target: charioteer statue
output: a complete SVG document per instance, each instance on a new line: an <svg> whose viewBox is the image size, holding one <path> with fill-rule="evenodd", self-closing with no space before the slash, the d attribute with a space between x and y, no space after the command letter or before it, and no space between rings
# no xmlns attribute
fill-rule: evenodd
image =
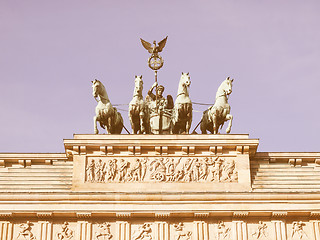
<svg viewBox="0 0 320 240"><path fill-rule="evenodd" d="M155 82L150 89L146 98L149 113L150 127L150 133L155 134L170 134L172 131L172 120L171 122L172 117L173 105L173 99L171 95L167 95L167 99L163 96L164 86L160 85L156 82ZM153 93L154 88L156 93Z"/></svg>

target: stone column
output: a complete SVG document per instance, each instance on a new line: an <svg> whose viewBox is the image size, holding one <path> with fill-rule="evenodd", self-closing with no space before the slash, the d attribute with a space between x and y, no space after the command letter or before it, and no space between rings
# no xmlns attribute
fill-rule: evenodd
<svg viewBox="0 0 320 240"><path fill-rule="evenodd" d="M169 226L167 222L155 222L154 225L154 232L155 240L169 240Z"/></svg>
<svg viewBox="0 0 320 240"><path fill-rule="evenodd" d="M52 238L52 223L48 221L39 221L38 224L39 222L40 236L40 240L51 240Z"/></svg>
<svg viewBox="0 0 320 240"><path fill-rule="evenodd" d="M233 239L236 240L248 240L247 223L243 221L233 221Z"/></svg>
<svg viewBox="0 0 320 240"><path fill-rule="evenodd" d="M314 235L314 239L316 240L320 240L320 229L319 227L320 221L316 220L315 221L311 221L312 225L312 227Z"/></svg>
<svg viewBox="0 0 320 240"><path fill-rule="evenodd" d="M76 239L81 240L91 240L92 238L92 223L91 223L87 221L78 221L78 226L76 235Z"/></svg>
<svg viewBox="0 0 320 240"><path fill-rule="evenodd" d="M192 239L201 240L209 240L208 228L208 224L204 221L194 221L194 229Z"/></svg>
<svg viewBox="0 0 320 240"><path fill-rule="evenodd" d="M3 240L11 240L12 238L13 228L13 224L11 222L5 221L0 221L0 239Z"/></svg>
<svg viewBox="0 0 320 240"><path fill-rule="evenodd" d="M287 240L286 227L285 222L280 220L276 220L272 221L273 223L274 231L274 235L273 239L276 240Z"/></svg>
<svg viewBox="0 0 320 240"><path fill-rule="evenodd" d="M130 223L129 223L125 221L117 221L116 224L117 238L115 239L120 240L130 240L131 238L131 228Z"/></svg>

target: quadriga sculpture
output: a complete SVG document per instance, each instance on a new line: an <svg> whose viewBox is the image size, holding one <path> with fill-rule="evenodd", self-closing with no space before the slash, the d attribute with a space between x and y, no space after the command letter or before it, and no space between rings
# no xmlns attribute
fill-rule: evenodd
<svg viewBox="0 0 320 240"><path fill-rule="evenodd" d="M93 95L96 100L98 103L95 109L96 115L95 117L94 115L94 133L97 134L99 133L97 126L97 121L99 121L101 127L105 129L106 128L107 133L110 134L120 134L122 130L123 126L123 119L121 115L117 110L117 109L112 106L108 97L106 90L104 86L99 80L95 79L96 80L92 81ZM99 97L99 100L96 99Z"/></svg>
<svg viewBox="0 0 320 240"><path fill-rule="evenodd" d="M232 84L234 79L230 79L230 77L226 77L228 78L222 82L217 91L214 105L210 107L204 112L202 118L200 127L202 134L206 134L207 130L214 134L219 134L219 127L222 128L224 123L229 120L229 124L226 130L226 133L230 133L232 125L232 121L233 117L230 113L230 106L228 103L228 98L232 91Z"/></svg>
<svg viewBox="0 0 320 240"><path fill-rule="evenodd" d="M192 120L192 103L190 98L189 97L189 88L191 83L189 73L183 73L183 71L179 82L177 97L175 101L172 121L173 123L173 127L172 132L175 134L188 134L191 126Z"/></svg>
<svg viewBox="0 0 320 240"><path fill-rule="evenodd" d="M131 125L133 134L141 134L146 133L148 132L147 119L146 121L147 116L146 107L142 96L143 86L142 75L140 76L135 76L135 85L134 89L133 98L129 104L129 118Z"/></svg>

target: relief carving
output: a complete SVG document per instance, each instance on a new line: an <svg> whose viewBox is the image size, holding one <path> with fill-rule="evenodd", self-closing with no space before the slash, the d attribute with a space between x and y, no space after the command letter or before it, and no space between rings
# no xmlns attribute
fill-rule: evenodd
<svg viewBox="0 0 320 240"><path fill-rule="evenodd" d="M238 173L236 169L236 165L234 159L226 159L219 157L214 158L210 157L194 158L169 158L157 157L155 158L136 158L131 161L123 159L88 159L86 166L86 181L89 182L151 182L238 182Z"/></svg>
<svg viewBox="0 0 320 240"><path fill-rule="evenodd" d="M217 228L217 240L225 240L229 238L230 238L231 228L225 226L224 222L223 221L219 221Z"/></svg>
<svg viewBox="0 0 320 240"><path fill-rule="evenodd" d="M175 230L175 240L190 240L192 235L192 233L193 232L184 230L185 227L183 223L181 222L177 224L175 224L173 225Z"/></svg>
<svg viewBox="0 0 320 240"><path fill-rule="evenodd" d="M303 229L303 228L306 224L301 221L297 222L293 222L292 229L292 234L291 236L292 240L298 240L309 239L307 235Z"/></svg>
<svg viewBox="0 0 320 240"><path fill-rule="evenodd" d="M256 229L252 234L252 236L256 239L266 239L267 237L266 231L267 227L266 223L264 223L261 221L259 221L259 224Z"/></svg>
<svg viewBox="0 0 320 240"><path fill-rule="evenodd" d="M61 226L61 232L57 233L57 236L58 240L69 240L73 239L73 231L67 226L70 225L66 222L64 222Z"/></svg>
<svg viewBox="0 0 320 240"><path fill-rule="evenodd" d="M138 230L134 232L132 240L152 240L152 236L151 234L152 230L150 224L146 223L144 224L138 228Z"/></svg>
<svg viewBox="0 0 320 240"><path fill-rule="evenodd" d="M98 229L95 234L95 239L98 240L109 240L114 236L111 234L110 225L109 223L108 223L98 224Z"/></svg>
<svg viewBox="0 0 320 240"><path fill-rule="evenodd" d="M36 240L36 239L32 232L30 231L32 230L31 227L32 224L28 221L26 223L22 223L19 225L20 229L20 230L16 239L19 240Z"/></svg>

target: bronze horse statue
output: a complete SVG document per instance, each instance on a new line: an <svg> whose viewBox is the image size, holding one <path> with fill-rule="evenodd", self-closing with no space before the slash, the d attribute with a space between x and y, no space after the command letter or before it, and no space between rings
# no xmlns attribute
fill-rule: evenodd
<svg viewBox="0 0 320 240"><path fill-rule="evenodd" d="M97 122L99 122L101 127L106 130L108 134L120 134L123 128L123 119L121 115L117 110L116 108L112 106L108 97L106 90L104 86L99 80L95 79L92 83L93 92L93 96L96 100L98 103L95 109L96 116L95 114L94 119L94 133L97 134L99 133L97 126ZM99 97L99 100L96 99Z"/></svg>
<svg viewBox="0 0 320 240"><path fill-rule="evenodd" d="M175 134L188 134L191 126L192 120L192 104L191 100L189 96L189 88L191 83L189 73L182 73L179 83L177 95L174 106L173 116L172 120L173 124L172 132Z"/></svg>
<svg viewBox="0 0 320 240"><path fill-rule="evenodd" d="M147 118L146 105L142 95L143 87L142 75L140 76L135 76L135 86L133 96L133 98L129 104L129 119L131 124L132 130L132 134L138 134L149 133L148 129L149 129L147 122Z"/></svg>
<svg viewBox="0 0 320 240"><path fill-rule="evenodd" d="M200 127L202 134L206 134L207 130L214 134L218 134L220 129L222 128L225 122L229 120L229 124L226 130L226 133L230 133L232 125L233 116L230 113L230 106L228 103L228 98L232 91L232 86L234 79L230 79L230 77L226 77L228 78L222 82L217 91L214 105L210 107L204 112L202 118Z"/></svg>

